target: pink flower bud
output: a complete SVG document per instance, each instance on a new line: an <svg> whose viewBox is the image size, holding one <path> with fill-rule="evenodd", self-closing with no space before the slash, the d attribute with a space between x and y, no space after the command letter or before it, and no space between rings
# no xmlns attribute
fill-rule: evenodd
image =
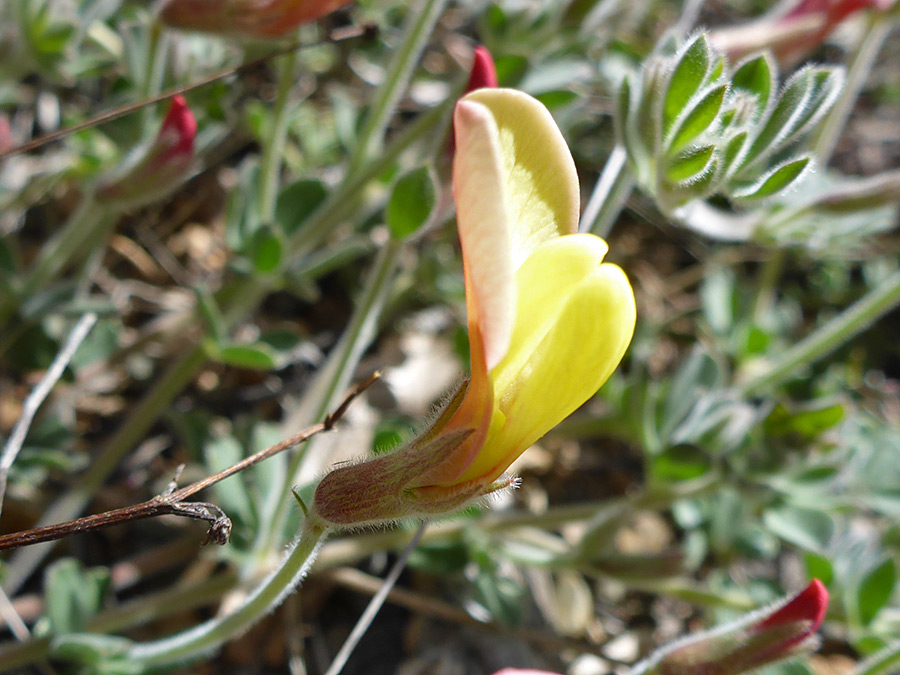
<svg viewBox="0 0 900 675"><path fill-rule="evenodd" d="M176 28L247 38L266 38L284 35L303 23L311 22L351 2L351 0L167 0L161 11L162 22Z"/></svg>
<svg viewBox="0 0 900 675"><path fill-rule="evenodd" d="M477 45L474 50L470 76L464 92L464 95L481 88L498 88L498 80L495 65L491 54L487 48L481 45ZM448 156L452 156L456 146L455 141L455 123L454 130L449 139L448 147Z"/></svg>
<svg viewBox="0 0 900 675"><path fill-rule="evenodd" d="M633 672L648 675L737 675L813 650L817 643L815 634L825 617L828 603L828 592L819 580L814 579L803 592L770 608L753 613L734 623L692 636L663 647L649 659L635 668Z"/></svg>
<svg viewBox="0 0 900 675"><path fill-rule="evenodd" d="M168 193L182 182L192 163L197 126L195 118L182 95L173 98L160 130L152 144L131 163L118 171L116 176L102 181L97 190L97 198L103 202L124 205L137 206L149 203Z"/></svg>
<svg viewBox="0 0 900 675"><path fill-rule="evenodd" d="M477 45L474 50L473 61L469 80L465 90L465 94L480 88L496 88L498 85L498 81L496 69L492 56L485 46Z"/></svg>

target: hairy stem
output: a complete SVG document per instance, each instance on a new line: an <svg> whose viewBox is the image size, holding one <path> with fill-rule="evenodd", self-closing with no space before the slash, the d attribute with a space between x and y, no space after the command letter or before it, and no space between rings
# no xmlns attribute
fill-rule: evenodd
<svg viewBox="0 0 900 675"><path fill-rule="evenodd" d="M804 368L841 346L866 329L882 316L900 304L900 272L895 272L874 289L870 291L859 300L785 352L763 372L752 377L738 387L744 395L752 395L786 380Z"/></svg>
<svg viewBox="0 0 900 675"><path fill-rule="evenodd" d="M128 661L154 667L183 663L213 651L229 640L243 633L261 618L279 606L284 599L302 580L313 562L326 532L325 526L308 517L298 540L279 566L251 593L237 609L183 632L161 640L133 645L126 656Z"/></svg>
<svg viewBox="0 0 900 675"><path fill-rule="evenodd" d="M423 49L446 5L448 0L427 0L417 8L415 2L409 5L409 13L402 42L396 49L385 74L385 78L372 102L358 137L356 147L348 169L348 177L352 178L363 166L381 151L385 132L399 100L406 88Z"/></svg>
<svg viewBox="0 0 900 675"><path fill-rule="evenodd" d="M262 151L260 174L259 217L263 223L271 222L274 217L280 179L280 172L289 123L290 95L295 79L299 51L295 50L278 58L277 66L277 92L268 136L265 141Z"/></svg>

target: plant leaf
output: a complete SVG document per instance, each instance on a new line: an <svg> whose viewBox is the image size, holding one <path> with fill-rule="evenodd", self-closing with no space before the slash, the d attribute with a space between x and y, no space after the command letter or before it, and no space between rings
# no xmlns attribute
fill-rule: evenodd
<svg viewBox="0 0 900 675"><path fill-rule="evenodd" d="M387 223L394 238L403 239L415 233L426 222L434 207L436 200L436 192L433 179L428 167L422 166L411 171L400 178L394 186L385 214Z"/></svg>
<svg viewBox="0 0 900 675"><path fill-rule="evenodd" d="M723 84L713 88L701 96L699 100L681 119L672 135L668 144L668 153L677 152L691 143L713 123L718 115L728 86Z"/></svg>
<svg viewBox="0 0 900 675"><path fill-rule="evenodd" d="M787 189L790 185L799 179L811 161L810 155L785 162L771 170L756 183L747 188L733 191L732 196L737 199L746 200L760 199L772 196Z"/></svg>
<svg viewBox="0 0 900 675"><path fill-rule="evenodd" d="M716 149L713 144L689 149L670 161L666 171L666 179L673 183L681 183L694 181L708 171Z"/></svg>
<svg viewBox="0 0 900 675"><path fill-rule="evenodd" d="M710 59L710 48L705 34L699 34L694 40L687 45L670 76L664 99L663 112L663 135L667 136L671 127L686 105L702 85L709 69Z"/></svg>
<svg viewBox="0 0 900 675"><path fill-rule="evenodd" d="M857 596L857 608L860 621L864 626L868 625L888 602L893 592L896 581L896 570L892 560L888 559L866 575L860 584Z"/></svg>
<svg viewBox="0 0 900 675"><path fill-rule="evenodd" d="M761 54L748 60L738 66L732 78L732 88L742 90L752 94L757 98L759 109L761 113L766 110L771 96L774 81L773 72L774 68L771 62L771 57L767 54Z"/></svg>

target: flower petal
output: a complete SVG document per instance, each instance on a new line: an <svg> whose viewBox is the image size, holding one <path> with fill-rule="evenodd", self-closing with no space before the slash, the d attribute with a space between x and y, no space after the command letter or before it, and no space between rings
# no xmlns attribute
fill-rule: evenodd
<svg viewBox="0 0 900 675"><path fill-rule="evenodd" d="M505 414L505 422L499 429L493 424L482 450L458 481L476 479L492 480L501 474L518 455L591 397L607 379L621 360L633 334L635 322L635 307L632 289L623 271L613 264L600 264L606 247L603 241L587 243L592 235L573 235L550 243L535 252L517 273L520 288L519 317L508 355L492 374L499 411Z"/></svg>
<svg viewBox="0 0 900 675"><path fill-rule="evenodd" d="M538 246L550 240L576 231L579 207L578 182L573 160L562 136L551 115L543 105L524 93L508 89L479 89L462 98L456 107L454 118L457 151L454 160L453 176L458 226L463 252L470 339L474 351L481 350L488 370L497 364L506 352L514 318L515 294L512 274ZM483 343L476 343L474 326L479 326Z"/></svg>
<svg viewBox="0 0 900 675"><path fill-rule="evenodd" d="M453 180L457 211L457 219L463 257L468 322L472 359L472 378L474 383L487 374L476 368L480 359L488 371L501 359L506 350L511 334L515 308L514 269L511 255L512 241L502 157L498 128L491 113L485 106L468 101L466 97L456 105L454 120L457 150L454 157Z"/></svg>
<svg viewBox="0 0 900 675"><path fill-rule="evenodd" d="M577 231L579 208L579 184L574 162L564 139L552 116L543 104L524 93L509 89L481 89L471 93L462 100L476 102L488 108L497 126L500 143L502 179L505 183L506 212L511 226L514 268L518 268L537 247L547 241Z"/></svg>

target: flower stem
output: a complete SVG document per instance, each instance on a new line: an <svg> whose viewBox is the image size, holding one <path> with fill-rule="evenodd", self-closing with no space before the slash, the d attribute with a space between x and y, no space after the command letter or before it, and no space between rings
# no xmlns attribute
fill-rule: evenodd
<svg viewBox="0 0 900 675"><path fill-rule="evenodd" d="M446 5L448 0L427 0L417 8L411 3L402 43L396 49L374 100L371 105L358 137L356 147L348 169L348 179L353 178L368 161L381 152L386 129L401 96L406 89L415 66L423 49Z"/></svg>
<svg viewBox="0 0 900 675"><path fill-rule="evenodd" d="M885 40L893 27L893 22L881 16L876 12L870 12L871 16L866 29L861 36L849 66L847 77L840 96L829 112L821 126L812 148L819 165L824 166L829 163L840 136L844 130L862 89L870 74Z"/></svg>
<svg viewBox="0 0 900 675"><path fill-rule="evenodd" d="M626 149L620 144L616 144L605 165L602 174L598 180L582 216L580 230L584 232L591 232L601 237L606 238L624 207L635 185L634 176L628 164Z"/></svg>
<svg viewBox="0 0 900 675"><path fill-rule="evenodd" d="M277 91L269 133L262 150L260 175L259 217L262 223L271 222L274 217L279 185L284 146L286 141L289 121L289 108L290 94L295 81L295 73L299 57L299 50L293 50L280 57L277 64Z"/></svg>
<svg viewBox="0 0 900 675"><path fill-rule="evenodd" d="M859 665L858 669L854 671L852 675L877 675L885 673L888 668L900 664L900 642L895 642L872 656Z"/></svg>
<svg viewBox="0 0 900 675"><path fill-rule="evenodd" d="M748 379L738 387L744 395L752 395L786 380L798 371L844 344L867 328L900 303L900 272L895 272L877 287L801 341L785 352L765 371Z"/></svg>
<svg viewBox="0 0 900 675"><path fill-rule="evenodd" d="M307 420L318 420L333 408L338 398L347 387L362 356L374 337L379 316L390 289L403 247L401 242L391 239L382 249L364 286L365 290L358 302L346 330L332 352L326 365L319 371L297 410L283 425L287 430L307 427ZM259 559L264 559L277 543L278 533L282 532L288 506L293 502L287 497L305 458L311 455L310 449L315 446L308 444L292 456L280 489L281 496L270 523L262 524L255 548Z"/></svg>
<svg viewBox="0 0 900 675"><path fill-rule="evenodd" d="M284 599L303 579L313 562L326 533L326 527L308 517L297 542L282 562L245 600L242 605L230 613L217 617L191 629L161 640L133 645L127 655L127 660L149 666L163 666L186 662L216 649L230 639L244 632L263 616L278 607Z"/></svg>
<svg viewBox="0 0 900 675"><path fill-rule="evenodd" d="M72 519L79 514L124 455L131 450L207 360L203 346L195 345L169 367L104 447L96 461L69 494L61 498L52 506L37 525L42 525ZM300 251L312 249L345 214L348 203L353 203L353 196L370 180L381 172L413 143L433 130L445 121L448 106L438 106L422 115L356 178L345 182L332 193L328 200L299 232L302 237L294 242L292 259L298 258ZM222 306L227 323L238 321L252 311L266 292L268 282L261 276L248 280L242 279ZM10 594L17 591L50 551L53 543L37 545L18 551L11 561L4 579L3 587ZM183 336L197 321L192 317L183 328L174 331Z"/></svg>

